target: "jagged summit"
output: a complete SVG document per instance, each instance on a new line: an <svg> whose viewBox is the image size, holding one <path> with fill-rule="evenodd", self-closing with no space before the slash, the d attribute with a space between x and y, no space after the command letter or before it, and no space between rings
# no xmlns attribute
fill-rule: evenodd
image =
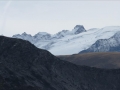
<svg viewBox="0 0 120 90"><path fill-rule="evenodd" d="M50 34L46 32L39 32L36 34L45 35Z"/></svg>
<svg viewBox="0 0 120 90"><path fill-rule="evenodd" d="M54 37L51 38L55 38L59 39L64 37L70 34L70 31L68 30L63 30L59 32L52 36Z"/></svg>
<svg viewBox="0 0 120 90"><path fill-rule="evenodd" d="M51 35L48 33L44 32L40 32L36 34L32 37L37 41L40 40L47 40L51 39Z"/></svg>
<svg viewBox="0 0 120 90"><path fill-rule="evenodd" d="M14 38L18 38L16 37L23 39L25 38L25 40L29 39L35 40L32 42L36 42L40 40L45 40L56 39L60 39L68 35L74 35L79 34L86 31L83 26L84 25L76 25L72 31L67 30L63 30L53 35L50 34L46 32L39 32L33 36L29 34L28 34L25 32L20 35L20 34L13 35ZM26 37L27 37L27 38L26 39ZM29 40L29 41L30 41L31 40Z"/></svg>
<svg viewBox="0 0 120 90"><path fill-rule="evenodd" d="M31 34L27 34L25 31L24 33L20 34L22 35L18 34L11 36L14 38L19 38L25 40L26 40L32 43L32 44L36 42L35 41L32 35Z"/></svg>
<svg viewBox="0 0 120 90"><path fill-rule="evenodd" d="M23 32L22 35L27 35L27 33L25 32Z"/></svg>
<svg viewBox="0 0 120 90"><path fill-rule="evenodd" d="M76 25L73 30L72 29L73 34L80 34L78 33L86 32L86 31L83 25Z"/></svg>

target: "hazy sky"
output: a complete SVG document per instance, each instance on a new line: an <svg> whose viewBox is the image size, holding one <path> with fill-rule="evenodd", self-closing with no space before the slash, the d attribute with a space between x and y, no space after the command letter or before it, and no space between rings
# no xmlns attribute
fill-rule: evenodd
<svg viewBox="0 0 120 90"><path fill-rule="evenodd" d="M103 1L105 0L100 1L90 0L92 1L86 0L87 1L73 0L61 0L63 1L57 0L50 0L52 1L46 0L42 0L44 1L38 0L21 0L14 1L16 0L11 1L5 0L0 0L0 34L6 35L7 36L11 36L14 34L20 34L24 32L26 32L33 35L37 33L38 32L47 32L53 34L54 34L59 31L64 30L71 30L73 29L75 25L84 25L85 29L96 28L101 28L107 26L120 26L120 1L108 1L110 0Z"/></svg>

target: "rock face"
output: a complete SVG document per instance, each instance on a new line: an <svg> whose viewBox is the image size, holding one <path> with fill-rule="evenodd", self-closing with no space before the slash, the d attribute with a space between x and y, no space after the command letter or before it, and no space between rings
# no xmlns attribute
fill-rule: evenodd
<svg viewBox="0 0 120 90"><path fill-rule="evenodd" d="M85 27L84 29L83 25L76 25L73 30L72 29L73 34L78 34L84 32L86 32Z"/></svg>
<svg viewBox="0 0 120 90"><path fill-rule="evenodd" d="M84 66L75 65L66 61L63 61L57 58L48 52L48 51L36 48L36 47L27 41L26 41L19 39L9 38L2 36L0 36L0 84L0 90L120 90L120 84L119 86L120 80L120 69L112 70L108 70L92 68Z"/></svg>
<svg viewBox="0 0 120 90"><path fill-rule="evenodd" d="M98 40L89 48L80 52L81 53L94 52L120 52L120 31L115 34L115 35L108 39L102 39Z"/></svg>

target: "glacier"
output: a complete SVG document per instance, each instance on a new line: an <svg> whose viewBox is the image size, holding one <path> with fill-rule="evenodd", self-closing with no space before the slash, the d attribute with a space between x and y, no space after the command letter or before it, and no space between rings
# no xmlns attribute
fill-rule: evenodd
<svg viewBox="0 0 120 90"><path fill-rule="evenodd" d="M45 49L51 52L52 54L57 55L65 55L76 54L83 50L86 50L87 49L98 40L101 39L107 39L113 36L116 32L120 31L120 26L109 26L101 28L94 28L87 30L85 30L84 26L80 25L76 25L71 31L69 30L63 30L61 31L56 34L52 35L48 33L44 32L40 32L33 36L32 36L29 34L24 33L20 35L21 34L13 35L13 38L18 38L30 41L33 44L37 47L40 48Z"/></svg>

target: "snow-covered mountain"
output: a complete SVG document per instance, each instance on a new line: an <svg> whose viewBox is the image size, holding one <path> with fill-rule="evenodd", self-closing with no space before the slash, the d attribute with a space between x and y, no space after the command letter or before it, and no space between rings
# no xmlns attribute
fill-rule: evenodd
<svg viewBox="0 0 120 90"><path fill-rule="evenodd" d="M20 38L21 39L30 41L33 45L35 41L34 39L31 35L26 33L26 32L22 33L21 35L19 34L13 35L13 38Z"/></svg>
<svg viewBox="0 0 120 90"><path fill-rule="evenodd" d="M73 34L78 34L83 32L87 32L86 31L83 25L76 25L72 31Z"/></svg>
<svg viewBox="0 0 120 90"><path fill-rule="evenodd" d="M34 36L28 35L30 34L27 34L23 35L25 34L19 35L19 34L12 36L15 38L19 38L24 39L29 41L39 48L45 49L51 52L52 54L57 55L65 55L79 53L80 51L88 49L88 48L98 40L101 39L108 39L112 36L117 32L120 31L120 26L110 26L99 29L97 28L91 28L93 29L85 30L85 28L81 25L76 25L73 30L69 31L70 30L63 30L57 33L58 34L51 35L47 33L43 32L40 32Z"/></svg>
<svg viewBox="0 0 120 90"><path fill-rule="evenodd" d="M35 43L40 40L49 40L51 37L52 36L48 33L44 32L40 32L36 34L33 36L29 34L28 34L25 32L20 35L20 34L13 35L14 38L18 38L22 39L27 40L34 44Z"/></svg>
<svg viewBox="0 0 120 90"><path fill-rule="evenodd" d="M116 51L120 52L120 31L118 31L115 35L108 39L101 39L97 40L94 44L87 49L80 52L81 53L95 52L115 52L113 51L117 52Z"/></svg>

